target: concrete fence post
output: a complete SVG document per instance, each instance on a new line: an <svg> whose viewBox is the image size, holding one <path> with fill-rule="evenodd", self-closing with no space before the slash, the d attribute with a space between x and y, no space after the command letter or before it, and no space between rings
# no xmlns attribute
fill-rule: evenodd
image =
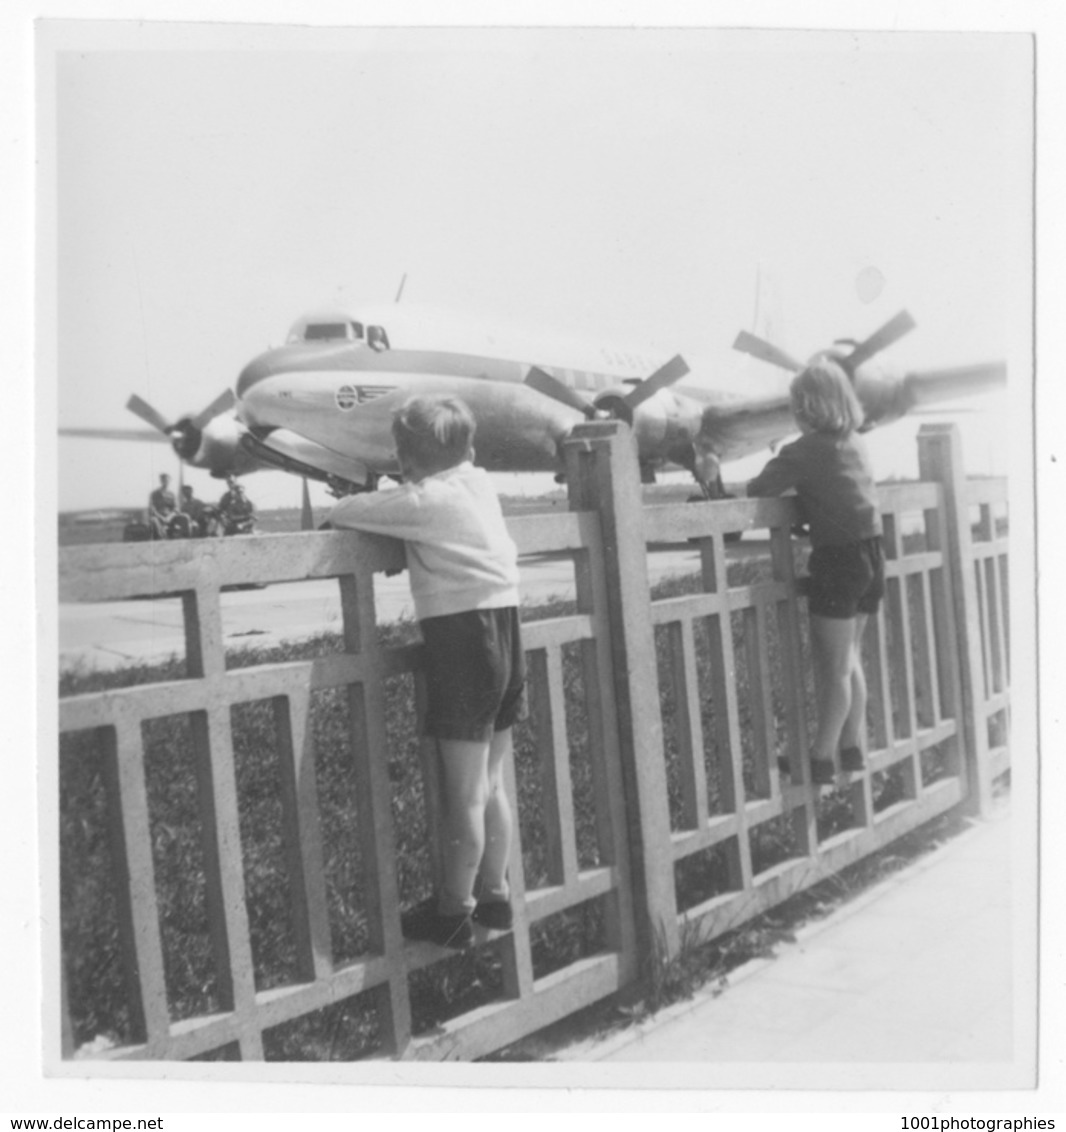
<svg viewBox="0 0 1066 1132"><path fill-rule="evenodd" d="M564 447L571 510L598 512L603 536L609 629L631 869L637 946L642 963L657 954L676 955L679 943L664 746L654 632L651 612L640 476L634 437L627 426L612 420L577 425Z"/></svg>
<svg viewBox="0 0 1066 1132"><path fill-rule="evenodd" d="M964 752L968 806L977 814L988 814L992 800L992 780L987 727L983 705L986 697L982 652L981 615L973 563L971 527L961 439L958 427L950 423L922 424L918 434L919 473L921 480L940 483L943 487L946 526L944 551L953 601L960 689L959 720Z"/></svg>

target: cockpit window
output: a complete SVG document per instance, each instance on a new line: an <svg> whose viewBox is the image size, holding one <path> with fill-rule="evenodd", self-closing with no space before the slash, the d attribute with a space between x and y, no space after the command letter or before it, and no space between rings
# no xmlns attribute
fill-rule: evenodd
<svg viewBox="0 0 1066 1132"><path fill-rule="evenodd" d="M316 324L308 324L305 330L304 339L308 341L315 340L347 340L350 336L348 323L318 323Z"/></svg>
<svg viewBox="0 0 1066 1132"><path fill-rule="evenodd" d="M369 346L376 351L389 350L389 342L388 337L383 327L372 325L367 329L367 341Z"/></svg>
<svg viewBox="0 0 1066 1132"><path fill-rule="evenodd" d="M304 342L362 342L365 337L365 327L363 323L350 318L344 311L321 311L302 315L290 328L286 340L289 344Z"/></svg>

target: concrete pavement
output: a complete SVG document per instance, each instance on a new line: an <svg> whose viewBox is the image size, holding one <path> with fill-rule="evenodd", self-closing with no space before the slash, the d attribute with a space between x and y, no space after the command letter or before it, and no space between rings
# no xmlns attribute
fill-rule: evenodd
<svg viewBox="0 0 1066 1132"><path fill-rule="evenodd" d="M613 1037L581 1044L556 1055L561 1060L657 1063L651 1084L670 1087L693 1083L692 1062L715 1069L730 1086L828 1087L985 1088L1024 1087L1032 1083L1035 1063L1035 904L1016 890L1009 803L1002 803L994 814L818 922L798 931L796 942L782 946L774 958L757 960L732 973L724 991L707 990ZM710 1086L712 1078L701 1068L697 1082Z"/></svg>

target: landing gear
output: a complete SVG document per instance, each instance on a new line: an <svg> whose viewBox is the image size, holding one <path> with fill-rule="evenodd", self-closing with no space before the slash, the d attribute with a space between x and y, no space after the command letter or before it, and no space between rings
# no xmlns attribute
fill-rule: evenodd
<svg viewBox="0 0 1066 1132"><path fill-rule="evenodd" d="M702 494L689 496L689 502L700 502L722 500L734 498L733 494L726 491L720 472L721 462L717 455L708 449L703 449L694 444L692 474ZM742 536L741 531L730 531L723 536L725 542L731 544L739 542Z"/></svg>
<svg viewBox="0 0 1066 1132"><path fill-rule="evenodd" d="M725 489L721 476L721 463L715 452L693 445L693 454L692 473L702 495L690 497L690 501L709 501L733 497Z"/></svg>

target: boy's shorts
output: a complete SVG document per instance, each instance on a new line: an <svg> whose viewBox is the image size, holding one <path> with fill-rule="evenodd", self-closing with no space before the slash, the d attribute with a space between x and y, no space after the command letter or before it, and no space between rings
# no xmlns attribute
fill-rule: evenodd
<svg viewBox="0 0 1066 1132"><path fill-rule="evenodd" d="M876 614L885 591L883 539L880 535L863 540L844 544L819 546L812 551L808 564L810 576L807 587L809 614L829 618L850 619L861 613Z"/></svg>
<svg viewBox="0 0 1066 1132"><path fill-rule="evenodd" d="M475 610L426 619L420 622L424 645L423 653L428 702L423 731L428 736L445 739L489 742L494 731L502 731L514 725L522 706L525 680L525 661L516 607Z"/></svg>

